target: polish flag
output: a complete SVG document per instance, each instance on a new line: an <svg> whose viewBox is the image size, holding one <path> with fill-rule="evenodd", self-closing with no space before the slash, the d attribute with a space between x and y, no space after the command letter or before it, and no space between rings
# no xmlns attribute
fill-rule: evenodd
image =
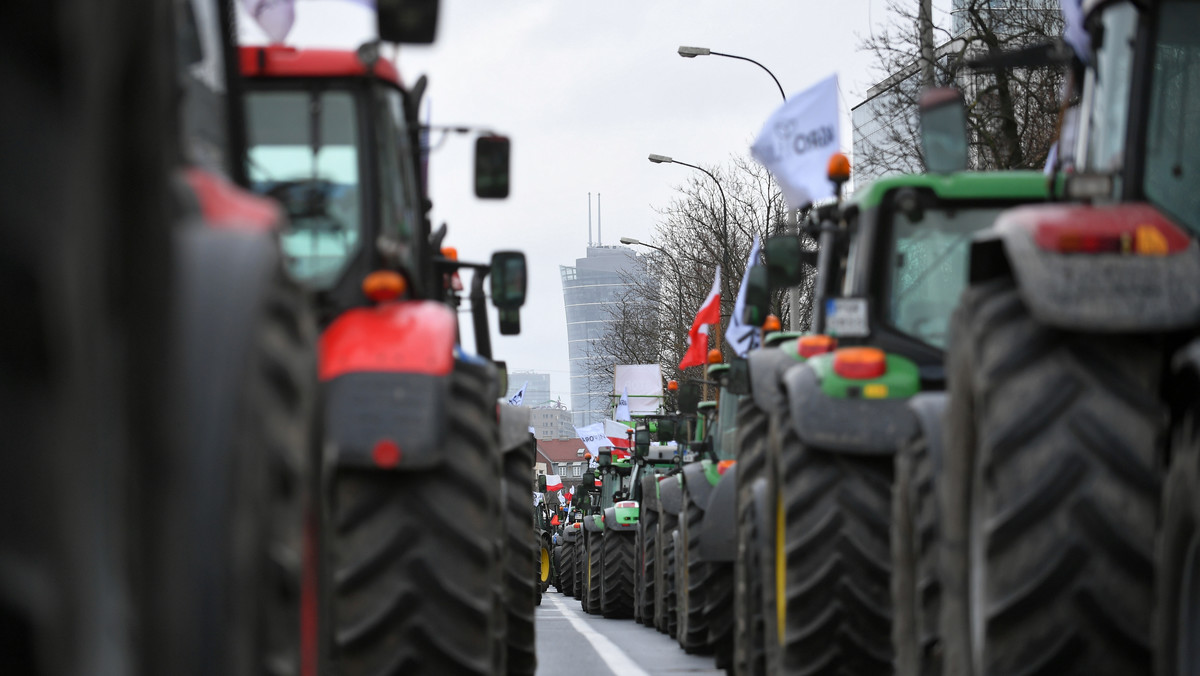
<svg viewBox="0 0 1200 676"><path fill-rule="evenodd" d="M560 476L556 474L546 474L546 491L551 492L560 490L564 487Z"/></svg>
<svg viewBox="0 0 1200 676"><path fill-rule="evenodd" d="M692 366L701 365L707 362L709 325L720 323L720 269L718 265L711 290L698 311L688 335L688 348L678 367L682 370Z"/></svg>
<svg viewBox="0 0 1200 676"><path fill-rule="evenodd" d="M612 456L614 460L623 459L630 457L629 451L631 446L628 434L631 428L619 422L613 420L605 419L604 424L605 435L613 447Z"/></svg>

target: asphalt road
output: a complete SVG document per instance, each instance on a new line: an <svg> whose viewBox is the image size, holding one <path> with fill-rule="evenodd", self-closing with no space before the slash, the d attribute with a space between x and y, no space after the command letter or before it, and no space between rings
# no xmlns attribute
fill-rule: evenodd
<svg viewBox="0 0 1200 676"><path fill-rule="evenodd" d="M687 656L674 640L663 634L629 620L612 620L584 613L578 600L552 590L544 594L536 615L538 674L548 676L651 676L661 674L693 674L705 676L723 676L725 672L715 669L712 656Z"/></svg>

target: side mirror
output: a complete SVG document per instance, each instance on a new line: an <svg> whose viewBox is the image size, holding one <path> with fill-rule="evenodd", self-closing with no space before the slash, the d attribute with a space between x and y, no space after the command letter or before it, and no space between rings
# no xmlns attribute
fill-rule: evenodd
<svg viewBox="0 0 1200 676"><path fill-rule="evenodd" d="M919 103L919 109L922 147L927 170L932 173L950 173L965 170L967 166L968 148L965 107L961 93L955 88L933 88L922 93Z"/></svg>
<svg viewBox="0 0 1200 676"><path fill-rule="evenodd" d="M688 381L681 385L678 396L678 409L681 413L688 414L693 414L696 412L701 399L701 389L699 384L693 381Z"/></svg>
<svg viewBox="0 0 1200 676"><path fill-rule="evenodd" d="M764 250L766 262L767 282L770 289L779 289L798 285L803 282L805 273L804 266L816 267L817 252L804 249L800 237L793 235L772 236L766 240Z"/></svg>
<svg viewBox="0 0 1200 676"><path fill-rule="evenodd" d="M507 198L509 194L510 140L506 137L495 135L477 137L475 145L474 170L475 195L484 199L500 199Z"/></svg>
<svg viewBox="0 0 1200 676"><path fill-rule="evenodd" d="M769 313L770 303L770 289L767 265L756 264L752 266L748 274L745 298L743 321L750 326L761 327L764 323Z"/></svg>
<svg viewBox="0 0 1200 676"><path fill-rule="evenodd" d="M750 378L750 371L747 359L741 358L734 358L729 363L729 370L726 376L725 387L726 391L734 395L746 395L751 393Z"/></svg>
<svg viewBox="0 0 1200 676"><path fill-rule="evenodd" d="M537 480L538 492L545 492L547 485L546 475L538 475Z"/></svg>
<svg viewBox="0 0 1200 676"><path fill-rule="evenodd" d="M395 43L412 44L430 44L435 40L439 11L439 0L377 0L376 4L378 33L381 40Z"/></svg>
<svg viewBox="0 0 1200 676"><path fill-rule="evenodd" d="M607 467L612 465L612 453L611 449L599 450L598 453L597 462L599 467Z"/></svg>
<svg viewBox="0 0 1200 676"><path fill-rule="evenodd" d="M520 325L519 308L525 304L527 277L527 266L525 256L522 252L503 251L494 253L492 257L490 274L491 294L493 305L498 309L500 334L505 335L520 334Z"/></svg>
<svg viewBox="0 0 1200 676"><path fill-rule="evenodd" d="M651 434L648 426L640 426L635 430L634 449L634 453L640 457L645 457L648 453L651 440Z"/></svg>
<svg viewBox="0 0 1200 676"><path fill-rule="evenodd" d="M595 484L595 473L590 470L583 473L581 484L588 492L597 492L599 489Z"/></svg>

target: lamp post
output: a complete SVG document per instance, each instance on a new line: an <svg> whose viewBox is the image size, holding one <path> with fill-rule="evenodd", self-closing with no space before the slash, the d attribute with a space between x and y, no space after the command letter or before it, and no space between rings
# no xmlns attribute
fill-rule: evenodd
<svg viewBox="0 0 1200 676"><path fill-rule="evenodd" d="M770 75L780 92L782 99L786 103L787 99L783 89L778 80L771 71L762 64L752 59L736 55L713 51L708 48L702 47L680 46L677 51L682 58L694 58L698 56L715 55L749 62L759 67ZM790 310L790 330L799 331L799 291L798 287L792 287L789 291L788 297ZM796 231L798 224L796 211L789 208L787 212L787 225L789 231Z"/></svg>
<svg viewBox="0 0 1200 676"><path fill-rule="evenodd" d="M707 175L718 188L722 203L722 234L723 240L721 248L721 267L728 276L730 268L728 264L728 242L729 244L727 209L727 201L722 185L715 175L702 167L676 160L667 156L654 154L650 154L648 158L650 162L658 164L670 163L682 165L699 171ZM718 322L718 336L717 347L720 347L719 333L721 328Z"/></svg>
<svg viewBox="0 0 1200 676"><path fill-rule="evenodd" d="M782 98L786 102L786 95L778 80L771 71L762 64L752 59L736 55L718 52L702 47L679 46L678 53L681 57L688 58L694 58L698 56L715 55L750 62L764 70L772 78L780 92Z"/></svg>
<svg viewBox="0 0 1200 676"><path fill-rule="evenodd" d="M682 277L681 270L674 256L664 249L656 245L644 242L634 238L628 237L621 237L619 241L623 244L635 246L642 246L660 251L666 258L670 262L676 273L676 277L677 295L679 302L676 303L676 313L677 325L675 333L676 337L676 350L678 353L680 346L679 339L683 332L683 328L682 289Z"/></svg>

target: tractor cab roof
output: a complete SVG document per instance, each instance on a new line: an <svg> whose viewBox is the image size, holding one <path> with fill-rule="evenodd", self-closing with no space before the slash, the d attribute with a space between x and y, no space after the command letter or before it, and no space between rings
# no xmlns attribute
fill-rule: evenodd
<svg viewBox="0 0 1200 676"><path fill-rule="evenodd" d="M389 60L381 58L376 59L371 74L356 51L325 49L298 49L294 47L279 45L265 46L244 46L239 48L241 74L245 77L317 78L364 77L371 75L398 87L402 86L398 71Z"/></svg>
<svg viewBox="0 0 1200 676"><path fill-rule="evenodd" d="M992 171L988 172L959 172L947 174L918 174L896 175L878 179L859 190L851 197L850 202L863 210L877 207L888 192L898 188L908 187L929 189L939 198L949 200L969 199L988 200L1041 200L1048 196L1047 178L1043 173L1036 171Z"/></svg>

